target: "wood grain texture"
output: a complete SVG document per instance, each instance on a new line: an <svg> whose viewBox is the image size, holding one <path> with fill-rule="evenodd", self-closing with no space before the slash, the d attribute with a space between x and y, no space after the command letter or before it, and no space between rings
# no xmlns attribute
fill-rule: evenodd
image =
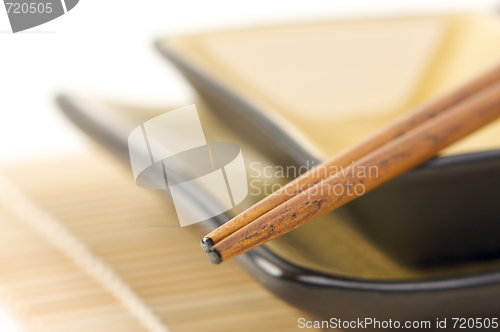
<svg viewBox="0 0 500 332"><path fill-rule="evenodd" d="M447 110L452 106L462 101L473 94L500 80L500 65L478 77L474 80L453 91L427 103L404 115L358 143L348 148L290 182L286 186L269 196L207 235L205 239L211 239L215 245L222 240L293 197L302 191L333 174L325 171L347 166L364 156L425 122L426 121Z"/></svg>
<svg viewBox="0 0 500 332"><path fill-rule="evenodd" d="M475 131L496 119L500 116L500 83L498 82L485 88L460 102L441 114L429 113L429 119L419 126L393 139L388 143L357 160L353 165L354 169L374 167L378 170L377 176L361 177L351 172L341 176L333 175L323 180L319 183L268 212L219 242L212 249L220 255L221 261L226 261L234 257L273 239L307 223L322 215L347 203L359 196L351 189L361 184L367 192L433 157L442 149ZM341 194L335 194L335 188L340 188L344 189Z"/></svg>
<svg viewBox="0 0 500 332"><path fill-rule="evenodd" d="M274 297L235 264L228 264L221 269L211 265L199 251L198 240L204 231L196 225L185 229L179 227L173 204L154 191L140 188L135 185L130 169L100 152L95 155L40 162L3 170L29 197L59 220L119 275L143 300L167 327L175 332L190 331L298 331L297 320L303 314ZM103 285L90 277L69 259L65 254L9 213L0 204L0 241L4 249L0 251L0 298L11 306L30 330L44 332L86 331L127 332L146 331Z"/></svg>

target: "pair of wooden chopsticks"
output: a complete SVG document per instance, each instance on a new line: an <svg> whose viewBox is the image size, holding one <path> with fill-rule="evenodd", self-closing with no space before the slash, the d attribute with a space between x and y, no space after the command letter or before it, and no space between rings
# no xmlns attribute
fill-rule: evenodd
<svg viewBox="0 0 500 332"><path fill-rule="evenodd" d="M215 264L219 264L269 241L307 223L320 216L341 206L358 197L357 193L353 195L353 188L359 185L363 186L363 194L424 162L436 155L439 151L496 119L500 116L500 66L489 71L465 85L402 116L374 134L307 172L204 237L201 242L202 248L207 251L210 261ZM336 172L328 173L323 170L337 170L341 167L353 167L353 169L377 169L377 176L365 177L357 177L355 171L340 175ZM341 186L345 191L337 190Z"/></svg>

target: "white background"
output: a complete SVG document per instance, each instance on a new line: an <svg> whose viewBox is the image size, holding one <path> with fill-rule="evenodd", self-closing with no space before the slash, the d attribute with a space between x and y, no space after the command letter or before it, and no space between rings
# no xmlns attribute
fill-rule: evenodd
<svg viewBox="0 0 500 332"><path fill-rule="evenodd" d="M27 31L15 34L11 34L6 12L0 4L0 165L10 165L28 160L64 154L83 154L89 141L59 114L53 100L58 91L72 91L89 93L135 103L161 105L188 103L193 93L175 70L156 54L152 44L155 38L210 29L217 29L295 21L306 21L310 19L400 13L427 13L474 10L479 11L500 10L500 1L482 0L429 0L381 1L369 0L281 1L259 0L246 1L212 0L142 0L138 1L116 0L82 0L74 9L58 19ZM0 302L0 332L23 331L16 317Z"/></svg>

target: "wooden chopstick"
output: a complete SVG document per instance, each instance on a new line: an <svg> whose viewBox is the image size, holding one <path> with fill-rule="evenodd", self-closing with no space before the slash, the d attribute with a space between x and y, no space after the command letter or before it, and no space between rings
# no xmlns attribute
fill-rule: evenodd
<svg viewBox="0 0 500 332"><path fill-rule="evenodd" d="M490 70L455 90L441 97L423 105L397 119L388 125L360 142L350 147L295 179L279 190L269 196L210 233L201 240L202 249L207 251L214 245L256 219L290 199L306 188L332 175L314 170L321 169L327 170L348 166L353 162L396 138L446 110L488 86L500 80L500 65Z"/></svg>
<svg viewBox="0 0 500 332"><path fill-rule="evenodd" d="M330 176L308 189L290 199L223 239L208 251L209 260L216 265L254 248L303 225L322 215L343 205L359 196L357 192L353 195L346 194L361 184L365 193L433 157L442 149L500 117L500 81L479 91L451 107L446 111L432 117L418 126L355 161L353 167L361 167L365 169L376 166L379 176L365 177L356 177L355 173L339 176ZM337 195L335 189L337 185L344 189L342 194Z"/></svg>

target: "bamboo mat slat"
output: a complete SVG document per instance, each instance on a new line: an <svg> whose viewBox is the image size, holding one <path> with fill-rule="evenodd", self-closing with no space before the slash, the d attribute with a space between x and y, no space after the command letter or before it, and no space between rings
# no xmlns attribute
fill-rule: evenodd
<svg viewBox="0 0 500 332"><path fill-rule="evenodd" d="M74 236L86 245L92 253L112 269L159 319L166 329L174 332L191 331L218 332L231 331L297 331L297 318L305 315L274 297L233 262L219 266L212 266L199 248L199 239L205 232L197 225L186 228L179 228L172 204L156 192L139 188L134 183L129 169L105 153L97 152L92 155L28 164L1 170L28 197L57 220ZM0 252L0 294L13 308L31 331L121 331L149 331L101 282L87 273L66 253L0 203L0 242L3 248Z"/></svg>

